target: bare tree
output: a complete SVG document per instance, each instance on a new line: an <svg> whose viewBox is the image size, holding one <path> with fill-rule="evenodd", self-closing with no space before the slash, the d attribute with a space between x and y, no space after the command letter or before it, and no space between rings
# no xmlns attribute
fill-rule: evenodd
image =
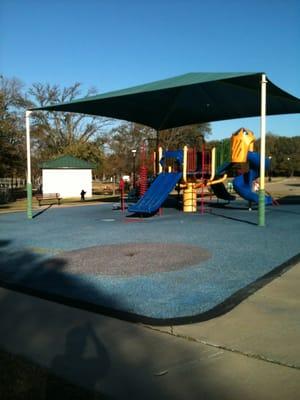
<svg viewBox="0 0 300 400"><path fill-rule="evenodd" d="M107 137L107 148L105 173L110 175L111 171L115 171L119 174L124 173L129 173L132 169L132 165L133 159L132 150L137 150L137 165L138 167L140 149L143 143L147 142L147 140L155 137L155 132L153 129L134 123L129 123L125 122L112 129Z"/></svg>
<svg viewBox="0 0 300 400"><path fill-rule="evenodd" d="M107 118L88 116L81 114L62 112L53 112L37 111L33 113L33 129L35 140L35 146L43 155L43 157L49 157L62 154L80 153L80 149L90 147L88 144L96 141L99 146L99 140L111 122ZM69 102L79 97L81 93L81 83L76 83L69 87L60 88L58 85L52 85L39 83L35 83L29 90L31 98L36 107L43 107L54 104L60 103ZM94 88L87 90L86 97L96 94ZM88 157L87 153L84 158Z"/></svg>
<svg viewBox="0 0 300 400"><path fill-rule="evenodd" d="M209 123L202 124L197 124L175 128L170 129L160 132L159 137L159 141L161 145L165 148L170 149L181 149L185 145L192 147L196 147L200 148L200 145L208 138L211 133L211 128Z"/></svg>

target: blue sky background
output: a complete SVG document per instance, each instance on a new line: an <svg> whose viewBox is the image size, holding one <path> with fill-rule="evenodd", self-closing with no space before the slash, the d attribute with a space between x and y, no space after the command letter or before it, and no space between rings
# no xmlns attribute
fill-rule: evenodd
<svg viewBox="0 0 300 400"><path fill-rule="evenodd" d="M17 77L28 86L35 82L65 85L81 82L85 90L93 85L101 93L191 72L266 72L270 80L283 89L300 98L300 0L213 0L209 1L197 0L17 0L0 0L0 73L7 77ZM267 118L267 130L283 135L290 136L300 135L300 115L286 115ZM212 123L213 139L229 137L233 131L244 125L259 135L259 117Z"/></svg>

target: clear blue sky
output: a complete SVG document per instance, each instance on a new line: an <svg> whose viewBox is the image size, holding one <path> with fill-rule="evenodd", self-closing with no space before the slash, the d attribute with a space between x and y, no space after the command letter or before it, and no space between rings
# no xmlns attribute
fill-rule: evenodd
<svg viewBox="0 0 300 400"><path fill-rule="evenodd" d="M45 82L53 84L70 85L78 81L82 83L84 89L93 86L101 93L191 72L261 72L266 72L270 80L283 89L300 98L300 0L150 0L0 0L0 73L7 77L18 77L29 87L33 82ZM283 135L292 136L300 134L300 115L268 117L267 130ZM259 135L259 118L212 123L213 139L229 137L233 131L244 125Z"/></svg>

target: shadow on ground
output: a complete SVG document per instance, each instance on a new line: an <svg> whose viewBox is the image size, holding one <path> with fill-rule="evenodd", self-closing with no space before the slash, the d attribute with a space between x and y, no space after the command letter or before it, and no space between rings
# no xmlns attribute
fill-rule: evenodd
<svg viewBox="0 0 300 400"><path fill-rule="evenodd" d="M294 195L290 195L288 196L282 197L279 199L278 200L279 204L283 204L281 205L288 204L300 204L300 196Z"/></svg>
<svg viewBox="0 0 300 400"><path fill-rule="evenodd" d="M35 218L42 214L48 210L52 207L52 204L49 205L45 208L35 213L32 217L33 218Z"/></svg>

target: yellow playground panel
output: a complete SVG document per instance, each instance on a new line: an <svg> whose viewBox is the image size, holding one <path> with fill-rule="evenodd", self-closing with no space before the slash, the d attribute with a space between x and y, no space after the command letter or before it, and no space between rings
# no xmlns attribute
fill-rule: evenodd
<svg viewBox="0 0 300 400"><path fill-rule="evenodd" d="M241 128L232 135L231 140L231 161L235 163L242 163L247 161L247 155L249 151L253 152L254 148L255 137L252 131L244 128Z"/></svg>

